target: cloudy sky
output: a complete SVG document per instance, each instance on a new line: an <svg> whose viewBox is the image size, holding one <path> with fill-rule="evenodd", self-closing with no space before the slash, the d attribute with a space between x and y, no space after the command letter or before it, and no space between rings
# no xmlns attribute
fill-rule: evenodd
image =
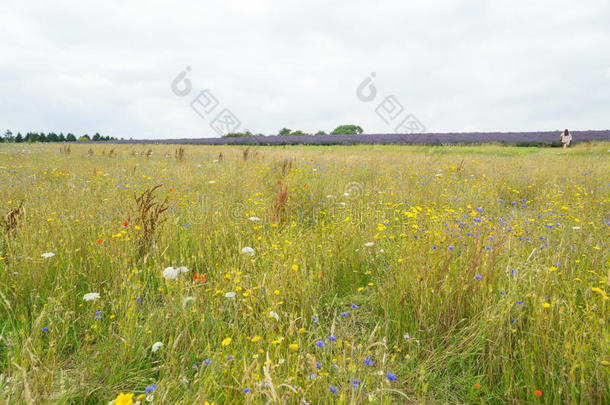
<svg viewBox="0 0 610 405"><path fill-rule="evenodd" d="M269 1L161 1L157 0L53 1L2 0L0 7L0 128L21 131L92 133L129 138L210 137L219 135L209 126L216 116L229 110L241 124L239 129L272 134L284 127L312 132L332 129L339 124L352 123L362 126L367 133L391 133L400 118L412 113L430 132L503 130L610 129L610 3L606 1L401 0ZM172 91L172 81L189 66L185 81L180 80ZM390 111L391 119L382 120L378 111ZM367 78L373 78L362 89L358 97L357 87ZM394 111L387 104L391 95Z"/></svg>

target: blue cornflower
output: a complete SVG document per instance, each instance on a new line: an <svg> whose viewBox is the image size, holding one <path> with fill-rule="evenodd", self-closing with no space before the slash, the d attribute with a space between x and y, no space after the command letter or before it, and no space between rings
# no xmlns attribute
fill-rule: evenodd
<svg viewBox="0 0 610 405"><path fill-rule="evenodd" d="M206 359L202 362L206 365L210 365L211 363L212 362L208 359Z"/></svg>
<svg viewBox="0 0 610 405"><path fill-rule="evenodd" d="M372 366L373 364L373 362L370 357L365 357L363 360L364 365L367 366Z"/></svg>
<svg viewBox="0 0 610 405"><path fill-rule="evenodd" d="M328 338L329 341L335 341L336 339L337 338L333 335L329 335Z"/></svg>
<svg viewBox="0 0 610 405"><path fill-rule="evenodd" d="M319 341L315 341L317 342L315 343L317 347L322 347L324 345L324 341L321 340L317 340Z"/></svg>
<svg viewBox="0 0 610 405"><path fill-rule="evenodd" d="M45 326L45 327L42 328L43 333L44 332L47 332L49 328Z"/></svg>
<svg viewBox="0 0 610 405"><path fill-rule="evenodd" d="M156 386L156 384L152 384L148 386L146 386L144 391L146 394L150 394L151 393L155 390Z"/></svg>
<svg viewBox="0 0 610 405"><path fill-rule="evenodd" d="M331 386L329 386L329 389L331 393L335 394L339 391L337 389Z"/></svg>
<svg viewBox="0 0 610 405"><path fill-rule="evenodd" d="M386 378L390 381L392 381L396 379L396 378L395 374L392 373L388 371L386 374Z"/></svg>
<svg viewBox="0 0 610 405"><path fill-rule="evenodd" d="M351 308L353 309L357 309L359 307L355 304L351 304Z"/></svg>
<svg viewBox="0 0 610 405"><path fill-rule="evenodd" d="M479 274L476 274L475 276L475 280L480 281L482 278L483 277Z"/></svg>
<svg viewBox="0 0 610 405"><path fill-rule="evenodd" d="M341 312L340 315L342 317L344 317L348 315L348 312Z"/></svg>
<svg viewBox="0 0 610 405"><path fill-rule="evenodd" d="M313 315L311 319L314 324L317 324L318 322L318 317L314 316Z"/></svg>
<svg viewBox="0 0 610 405"><path fill-rule="evenodd" d="M250 388L245 388L241 391L245 394L246 394L250 392Z"/></svg>

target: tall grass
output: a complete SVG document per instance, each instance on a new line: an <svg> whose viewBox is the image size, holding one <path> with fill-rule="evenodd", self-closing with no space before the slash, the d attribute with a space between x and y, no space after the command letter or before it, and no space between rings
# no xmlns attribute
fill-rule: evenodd
<svg viewBox="0 0 610 405"><path fill-rule="evenodd" d="M25 201L0 253L0 403L100 404L114 400L120 392L148 396L155 403L396 403L567 403L600 404L610 402L609 262L610 180L609 144L587 144L563 150L492 146L435 148L399 146L312 147L242 147L95 145L72 145L69 152L46 145L0 145L0 215L6 218ZM185 265L190 271L173 280L164 279L163 270ZM82 298L90 291L101 295L91 302ZM255 250L253 256L241 252L246 246ZM164 344L153 353L154 342Z"/></svg>

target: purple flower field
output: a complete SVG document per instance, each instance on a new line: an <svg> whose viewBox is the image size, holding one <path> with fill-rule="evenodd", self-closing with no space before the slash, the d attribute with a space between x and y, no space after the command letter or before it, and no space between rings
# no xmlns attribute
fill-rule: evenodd
<svg viewBox="0 0 610 405"><path fill-rule="evenodd" d="M545 132L483 132L461 133L429 133L407 134L371 134L349 135L328 135L316 136L312 135L298 136L262 136L227 138L194 138L151 140L132 140L118 141L122 143L162 143L185 144L222 145L289 145L298 144L321 145L341 144L345 145L358 144L465 144L500 143L515 145L531 146L539 144L546 145L553 143L560 145L559 138L560 131L547 131ZM592 130L590 131L572 131L573 143L592 141L610 141L610 130Z"/></svg>

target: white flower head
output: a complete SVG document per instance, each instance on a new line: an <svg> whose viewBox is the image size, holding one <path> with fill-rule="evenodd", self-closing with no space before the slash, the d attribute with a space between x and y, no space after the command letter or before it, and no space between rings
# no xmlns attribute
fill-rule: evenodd
<svg viewBox="0 0 610 405"><path fill-rule="evenodd" d="M370 247L374 246L374 242L367 242L363 245L366 247Z"/></svg>
<svg viewBox="0 0 610 405"><path fill-rule="evenodd" d="M56 253L50 252L46 252L41 255L41 257L46 258L50 258L56 255L54 254Z"/></svg>
<svg viewBox="0 0 610 405"><path fill-rule="evenodd" d="M83 299L83 300L87 301L91 301L96 299L100 297L100 294L96 292L92 292L84 294Z"/></svg>
<svg viewBox="0 0 610 405"><path fill-rule="evenodd" d="M209 182L208 180L208 184L215 184L215 181L214 180L210 180Z"/></svg>
<svg viewBox="0 0 610 405"><path fill-rule="evenodd" d="M151 349L153 353L158 351L163 345L163 343L159 341L153 344Z"/></svg>
<svg viewBox="0 0 610 405"><path fill-rule="evenodd" d="M227 298L234 298L236 296L236 292L228 292L223 295Z"/></svg>
<svg viewBox="0 0 610 405"><path fill-rule="evenodd" d="M252 257L256 254L255 253L254 249L248 246L247 246L243 248L242 247L241 253L246 255Z"/></svg>
<svg viewBox="0 0 610 405"><path fill-rule="evenodd" d="M168 267L163 270L163 277L167 280L172 280L176 279L181 272L173 267Z"/></svg>
<svg viewBox="0 0 610 405"><path fill-rule="evenodd" d="M262 220L260 218L255 216L252 216L248 218L249 221L253 221L253 222Z"/></svg>
<svg viewBox="0 0 610 405"><path fill-rule="evenodd" d="M272 311L269 312L269 317L272 317L276 319L276 321L279 321L279 316L276 312Z"/></svg>
<svg viewBox="0 0 610 405"><path fill-rule="evenodd" d="M172 267L168 267L163 270L163 277L167 280L173 280L180 276L181 274L189 272L188 268L187 268L183 266L176 268Z"/></svg>

